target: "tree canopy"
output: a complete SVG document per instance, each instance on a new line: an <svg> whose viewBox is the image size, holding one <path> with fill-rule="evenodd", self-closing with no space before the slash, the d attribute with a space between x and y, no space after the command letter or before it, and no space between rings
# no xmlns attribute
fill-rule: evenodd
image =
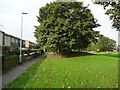
<svg viewBox="0 0 120 90"><path fill-rule="evenodd" d="M101 51L106 51L113 50L116 44L116 41L107 37L104 36L102 37L100 39L99 38L97 43L91 43L88 48L89 49L94 50L92 51L97 51L99 49Z"/></svg>
<svg viewBox="0 0 120 90"><path fill-rule="evenodd" d="M47 48L48 49L56 52L59 53L67 51L70 51L74 49L82 49L88 47L88 46L91 42L95 42L97 41L96 37L99 37L99 32L94 31L93 29L101 25L97 24L97 21L92 14L89 8L84 6L83 7L83 2L53 2L49 4L46 4L46 6L40 8L39 12L39 16L37 16L38 20L38 22L41 24L38 26L34 26L36 27L35 32L35 36L40 47L43 49Z"/></svg>
<svg viewBox="0 0 120 90"><path fill-rule="evenodd" d="M107 9L106 14L109 15L110 20L112 20L113 21L112 26L112 27L116 28L117 31L120 31L120 0L115 0L111 2L110 1L106 2L93 2L96 4L103 5L104 9L106 9L106 7L109 7L109 9Z"/></svg>

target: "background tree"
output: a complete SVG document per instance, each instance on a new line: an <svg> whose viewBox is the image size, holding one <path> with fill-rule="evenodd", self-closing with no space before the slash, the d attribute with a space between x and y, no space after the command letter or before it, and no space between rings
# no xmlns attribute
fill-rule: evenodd
<svg viewBox="0 0 120 90"><path fill-rule="evenodd" d="M109 9L107 9L106 14L109 15L110 20L114 21L113 22L112 27L116 28L118 32L119 30L120 32L120 0L115 0L111 2L108 0L108 2L98 2L98 1L93 3L101 5L103 5L104 9L106 9L106 7L109 7Z"/></svg>
<svg viewBox="0 0 120 90"><path fill-rule="evenodd" d="M105 36L101 37L100 40L99 38L97 43L91 43L88 48L94 51L97 51L98 48L100 51L108 51L113 50L116 44L116 41L107 37L103 37Z"/></svg>
<svg viewBox="0 0 120 90"><path fill-rule="evenodd" d="M60 53L68 51L68 52L73 50L74 49L82 49L88 47L88 46L91 42L95 42L98 40L94 37L99 37L99 32L94 31L93 29L101 25L97 24L97 20L95 19L94 18L91 12L88 8L83 6L83 2L53 2L49 4L48 4L45 6L40 8L39 12L38 21L41 24L38 26L34 26L36 27L35 32L35 36L39 45L42 48L40 49L44 49L46 48L55 52Z"/></svg>

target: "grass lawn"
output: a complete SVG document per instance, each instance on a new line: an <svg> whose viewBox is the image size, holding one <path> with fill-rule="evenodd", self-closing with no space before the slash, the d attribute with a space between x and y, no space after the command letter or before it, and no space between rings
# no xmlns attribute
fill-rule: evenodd
<svg viewBox="0 0 120 90"><path fill-rule="evenodd" d="M9 84L6 88L117 88L118 84L118 59L117 54L119 53L107 52L109 53L97 53L93 55L80 56L68 58L61 58L58 56L57 56L50 54L46 58L41 61L38 62L28 69L25 73Z"/></svg>

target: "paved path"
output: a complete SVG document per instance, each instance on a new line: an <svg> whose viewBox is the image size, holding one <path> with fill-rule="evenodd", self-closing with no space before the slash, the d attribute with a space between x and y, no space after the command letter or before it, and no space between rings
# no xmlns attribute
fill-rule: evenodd
<svg viewBox="0 0 120 90"><path fill-rule="evenodd" d="M45 54L41 55L35 58L30 61L28 61L15 67L4 73L3 72L2 79L3 79L2 82L2 86L3 88L7 85L12 81L14 80L19 76L25 72L31 65L35 63L39 60L40 60L40 58Z"/></svg>

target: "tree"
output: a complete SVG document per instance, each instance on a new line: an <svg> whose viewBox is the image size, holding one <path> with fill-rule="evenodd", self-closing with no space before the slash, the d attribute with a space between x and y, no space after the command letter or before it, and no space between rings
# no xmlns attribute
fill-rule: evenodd
<svg viewBox="0 0 120 90"><path fill-rule="evenodd" d="M91 43L88 48L94 51L96 51L98 49L101 51L106 51L113 50L116 44L116 41L107 37L104 36L102 37L100 39L99 38L97 43Z"/></svg>
<svg viewBox="0 0 120 90"><path fill-rule="evenodd" d="M99 32L94 31L93 29L101 25L97 24L97 20L95 19L94 19L93 15L92 15L90 10L83 6L83 2L53 2L49 4L48 4L45 6L40 8L39 12L39 16L37 16L38 20L38 22L41 24L38 26L34 26L36 27L35 32L35 36L37 39L37 41L42 50L46 48L55 52L60 53L68 51L68 52L73 50L74 49L80 49L88 47L88 46L91 42L95 42L98 40L94 37L99 37Z"/></svg>
<svg viewBox="0 0 120 90"><path fill-rule="evenodd" d="M107 1L109 2L93 2L96 4L103 5L104 9L107 9L105 8L111 6L110 9L109 8L106 12L107 15L109 15L110 20L114 21L113 22L112 27L117 29L117 31L120 31L120 0L114 0L113 2Z"/></svg>

